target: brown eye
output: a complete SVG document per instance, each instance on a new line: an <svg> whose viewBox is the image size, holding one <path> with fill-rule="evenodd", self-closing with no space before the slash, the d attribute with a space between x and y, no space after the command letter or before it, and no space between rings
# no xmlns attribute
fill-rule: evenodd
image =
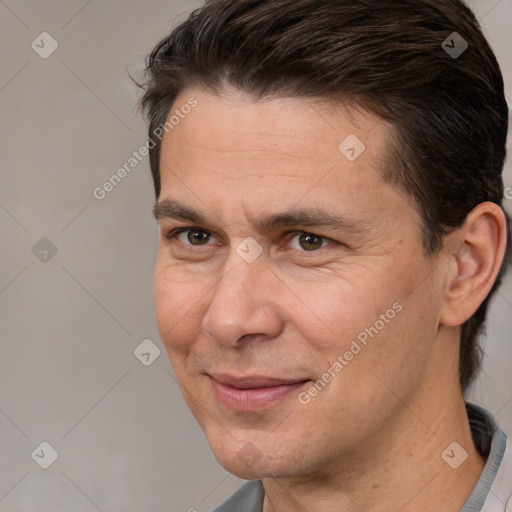
<svg viewBox="0 0 512 512"><path fill-rule="evenodd" d="M187 238L191 245L203 245L207 244L210 238L210 235L204 231L191 229L187 233Z"/></svg>
<svg viewBox="0 0 512 512"><path fill-rule="evenodd" d="M314 251L319 249L322 247L324 239L320 236L314 234L308 233L303 233L299 238L299 243L302 249L309 251Z"/></svg>

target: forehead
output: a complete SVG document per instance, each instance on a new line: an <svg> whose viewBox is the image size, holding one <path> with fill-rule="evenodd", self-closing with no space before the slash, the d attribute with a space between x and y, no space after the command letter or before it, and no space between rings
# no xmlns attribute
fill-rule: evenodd
<svg viewBox="0 0 512 512"><path fill-rule="evenodd" d="M163 163L177 152L182 156L185 151L191 162L205 156L222 158L229 156L231 160L247 158L249 152L251 158L256 159L273 157L296 161L304 158L321 166L337 161L344 157L355 168L362 166L379 168L385 156L388 140L392 135L392 127L376 115L354 104L335 102L322 98L273 98L256 101L245 93L232 89L226 90L219 96L201 89L189 89L182 92L176 99L168 117L173 119L173 124L164 136L162 146ZM183 108L193 99L197 105L193 110ZM182 110L188 114L174 115Z"/></svg>
<svg viewBox="0 0 512 512"><path fill-rule="evenodd" d="M230 91L218 96L200 89L183 91L177 98L168 116L179 117L179 121L164 135L160 157L160 165L162 189L161 198L178 195L187 199L186 203L213 208L219 215L240 204L252 210L251 214L264 213L270 205L275 212L279 204L281 212L292 209L298 204L315 207L324 206L331 210L341 207L353 208L359 202L360 209L380 196L382 209L390 202L383 200L384 195L393 191L381 176L387 160L387 147L392 134L392 127L372 113L348 104L330 102L324 99L282 98L256 101L241 92ZM181 109L183 105L189 104L192 100L197 103L194 109Z"/></svg>

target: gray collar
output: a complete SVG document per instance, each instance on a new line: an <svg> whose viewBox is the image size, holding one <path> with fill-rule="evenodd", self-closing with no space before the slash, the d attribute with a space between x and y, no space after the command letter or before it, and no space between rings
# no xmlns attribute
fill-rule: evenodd
<svg viewBox="0 0 512 512"><path fill-rule="evenodd" d="M487 460L485 467L473 491L460 512L512 512L512 450L506 436L490 413L484 409L474 404L466 403L469 422L476 447Z"/></svg>

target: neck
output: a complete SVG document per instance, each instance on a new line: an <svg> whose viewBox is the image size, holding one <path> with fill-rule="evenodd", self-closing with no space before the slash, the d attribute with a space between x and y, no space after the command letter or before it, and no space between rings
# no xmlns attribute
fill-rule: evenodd
<svg viewBox="0 0 512 512"><path fill-rule="evenodd" d="M422 386L413 401L400 407L401 413L388 425L384 425L377 436L367 442L363 450L341 456L334 467L325 468L321 474L309 475L298 478L266 478L262 480L265 491L263 512L291 512L298 511L318 512L330 509L345 512L354 512L362 510L369 512L418 512L459 511L473 490L485 465L485 460L474 446L463 398L456 382L451 387L440 377L437 384ZM458 467L454 468L465 456L465 451L469 455ZM459 443L447 450L454 442Z"/></svg>

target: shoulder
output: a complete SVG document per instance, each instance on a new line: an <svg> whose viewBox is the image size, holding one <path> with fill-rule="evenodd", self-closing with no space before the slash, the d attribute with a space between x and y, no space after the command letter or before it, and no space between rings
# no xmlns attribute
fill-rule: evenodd
<svg viewBox="0 0 512 512"><path fill-rule="evenodd" d="M261 512L264 498L264 491L260 480L253 481L250 481L245 484L226 501L212 512Z"/></svg>

